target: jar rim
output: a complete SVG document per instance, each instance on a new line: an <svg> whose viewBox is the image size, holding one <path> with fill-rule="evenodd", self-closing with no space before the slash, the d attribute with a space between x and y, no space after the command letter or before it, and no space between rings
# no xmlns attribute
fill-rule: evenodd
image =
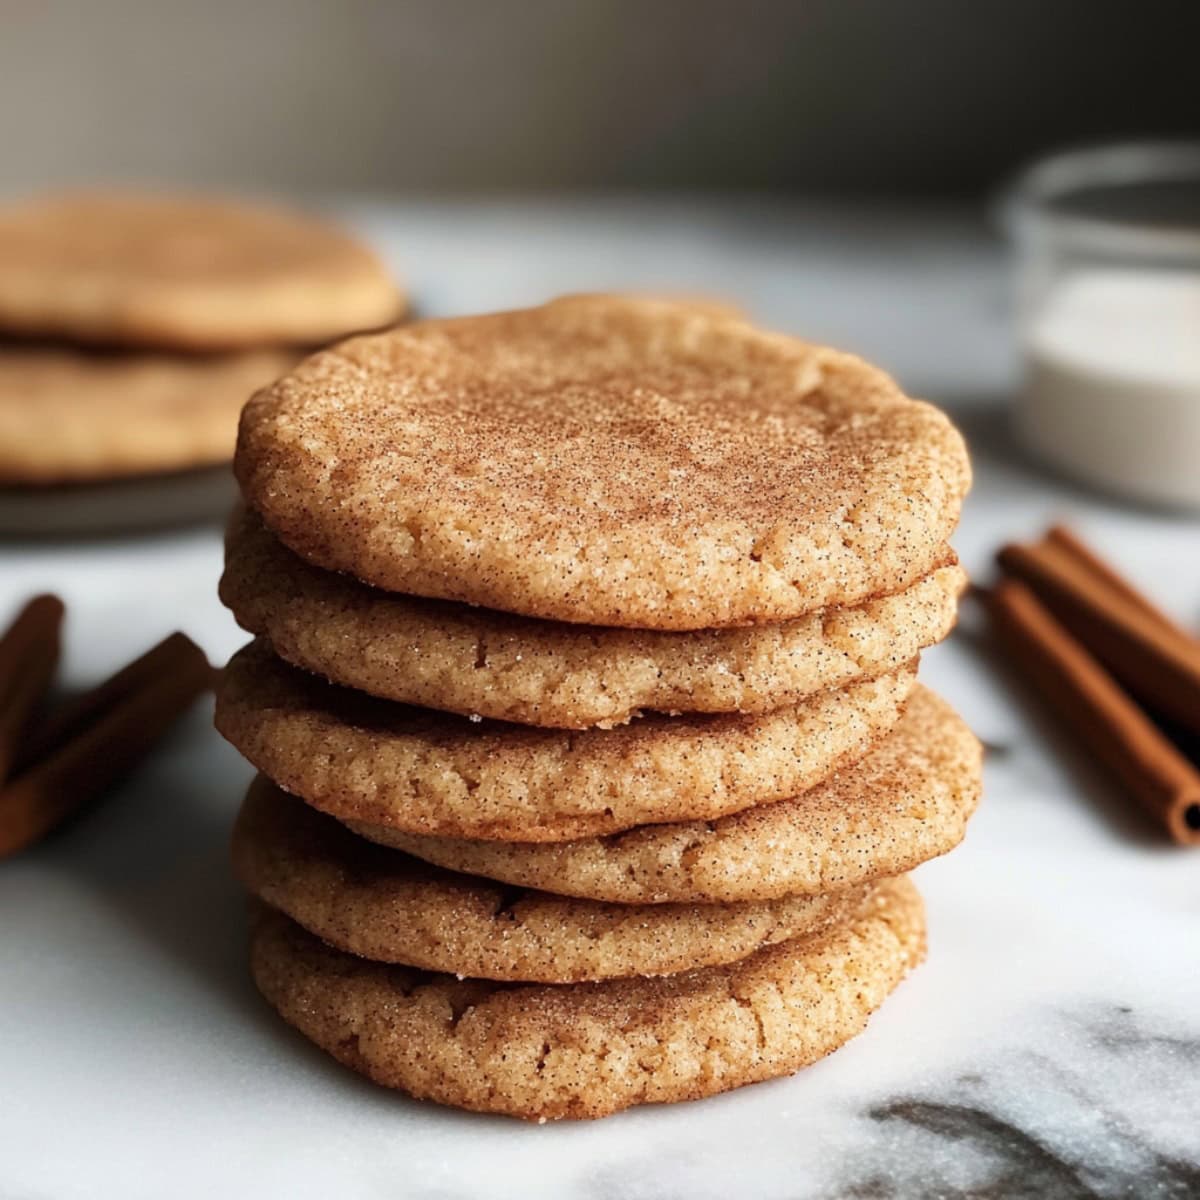
<svg viewBox="0 0 1200 1200"><path fill-rule="evenodd" d="M1074 213L1055 204L1075 192L1148 184L1195 183L1200 195L1200 141L1181 140L1116 143L1068 150L1036 161L1018 174L1002 195L1000 213L1009 234L1016 239L1055 241L1074 249L1113 254L1143 255L1157 258L1194 257L1200 254L1200 205L1195 224L1153 224L1089 213Z"/></svg>

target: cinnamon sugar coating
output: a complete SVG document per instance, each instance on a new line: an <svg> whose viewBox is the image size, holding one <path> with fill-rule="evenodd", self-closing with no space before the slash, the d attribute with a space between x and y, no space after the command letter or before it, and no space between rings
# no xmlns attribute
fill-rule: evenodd
<svg viewBox="0 0 1200 1200"><path fill-rule="evenodd" d="M971 478L962 439L941 412L904 396L889 377L855 357L758 330L731 316L683 304L610 297L572 297L528 310L420 324L346 342L314 356L251 401L243 415L235 468L247 499L287 547L314 563L391 591L460 601L558 621L682 631L792 618L835 604L852 604L907 588L937 568Z"/></svg>
<svg viewBox="0 0 1200 1200"><path fill-rule="evenodd" d="M0 347L0 483L50 483L94 480L185 469L228 462L233 455L239 412L251 393L296 363L295 352L266 350L216 357L87 354L70 349Z"/></svg>
<svg viewBox="0 0 1200 1200"><path fill-rule="evenodd" d="M959 844L981 788L981 746L950 706L918 684L897 726L866 757L798 796L714 820L645 826L614 835L555 844L511 843L418 836L359 821L346 822L354 832L450 869L562 894L621 903L716 903L771 899L787 895L818 894L905 872Z"/></svg>
<svg viewBox="0 0 1200 1200"><path fill-rule="evenodd" d="M565 986L497 984L366 962L331 949L276 913L263 915L252 938L252 968L259 990L290 1024L338 1060L377 1082L448 1105L536 1120L601 1117L633 1105L695 1099L796 1071L831 1052L862 1031L870 1015L925 954L925 924L921 899L907 878L882 884L866 911L825 933L778 943L736 963L655 979L628 979Z"/></svg>
<svg viewBox="0 0 1200 1200"><path fill-rule="evenodd" d="M237 874L250 893L279 910L331 946L374 961L400 963L432 971L496 980L570 983L607 978L662 975L735 961L771 944L827 927L860 912L871 894L870 886L822 896L733 905L616 905L561 897L448 872L352 835L333 820L280 791L261 776L252 784L234 829L233 856Z"/></svg>
<svg viewBox="0 0 1200 1200"><path fill-rule="evenodd" d="M396 831L505 840L558 841L609 833L645 823L712 818L791 795L815 784L840 766L861 756L894 725L915 682L915 665L763 715L648 716L616 729L572 732L480 721L393 704L332 686L278 661L263 643L253 643L234 656L218 685L216 726L262 773L323 811L343 819L384 824Z"/></svg>
<svg viewBox="0 0 1200 1200"><path fill-rule="evenodd" d="M9 333L119 346L187 350L225 350L274 344L316 345L347 333L389 324L402 316L404 300L379 260L358 242L323 221L278 207L212 198L115 191L61 193L0 206L0 328Z"/></svg>
<svg viewBox="0 0 1200 1200"><path fill-rule="evenodd" d="M251 511L242 509L228 531L221 596L244 629L267 637L276 653L289 662L347 687L404 703L534 725L575 729L620 725L644 711L761 713L796 704L813 693L895 670L949 633L966 576L947 547L942 566L900 593L849 607L836 607L783 623L689 632L627 630L544 621L454 603L387 593L310 565L281 545Z"/></svg>

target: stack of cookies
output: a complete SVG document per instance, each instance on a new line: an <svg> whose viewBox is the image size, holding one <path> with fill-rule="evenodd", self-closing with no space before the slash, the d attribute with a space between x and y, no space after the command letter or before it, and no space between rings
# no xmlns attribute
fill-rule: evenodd
<svg viewBox="0 0 1200 1200"><path fill-rule="evenodd" d="M234 831L235 869L259 902L251 958L258 987L287 1021L348 1066L420 1098L532 1119L600 1116L634 1104L695 1098L800 1069L852 1038L924 952L923 906L903 872L957 844L979 795L979 745L947 705L915 682L917 656L951 629L964 577L948 545L970 477L963 443L946 418L855 357L760 331L717 307L591 295L498 315L422 323L317 353L247 405L235 465L246 506L231 524L221 596L255 640L232 659L218 692L217 727L259 770Z"/></svg>
<svg viewBox="0 0 1200 1200"><path fill-rule="evenodd" d="M289 211L228 201L131 193L80 193L49 196L0 208L0 486L89 482L190 469L229 462L239 413L248 395L296 363L304 349L396 321L403 311L403 298L376 257L337 229Z"/></svg>

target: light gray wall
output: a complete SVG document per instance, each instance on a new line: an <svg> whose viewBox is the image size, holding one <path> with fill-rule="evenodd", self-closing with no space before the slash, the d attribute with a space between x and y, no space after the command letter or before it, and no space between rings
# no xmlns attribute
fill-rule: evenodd
<svg viewBox="0 0 1200 1200"><path fill-rule="evenodd" d="M1200 5L1196 0L440 0L0 0L0 186L9 189L96 176L242 184L297 190L694 186L960 191L976 188L1041 146L1071 139L1155 130L1200 132L1200 86L1196 85Z"/></svg>

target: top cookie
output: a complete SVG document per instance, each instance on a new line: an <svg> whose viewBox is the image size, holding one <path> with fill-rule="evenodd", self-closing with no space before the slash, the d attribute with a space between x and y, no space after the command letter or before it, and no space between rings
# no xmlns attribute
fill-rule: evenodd
<svg viewBox="0 0 1200 1200"><path fill-rule="evenodd" d="M24 336L63 338L81 342L187 350L215 350L274 344L316 345L355 331L376 328L400 318L404 300L380 262L364 247L330 225L284 209L207 198L128 193L69 193L0 207L0 329Z"/></svg>
<svg viewBox="0 0 1200 1200"><path fill-rule="evenodd" d="M695 629L792 618L831 604L855 603L911 585L938 565L971 478L962 440L941 412L904 396L887 376L852 356L760 331L732 317L676 302L610 297L570 297L535 309L419 324L351 341L312 357L252 400L243 414L236 468L245 495L284 544L309 560L388 590L462 601L560 621L653 629Z"/></svg>

